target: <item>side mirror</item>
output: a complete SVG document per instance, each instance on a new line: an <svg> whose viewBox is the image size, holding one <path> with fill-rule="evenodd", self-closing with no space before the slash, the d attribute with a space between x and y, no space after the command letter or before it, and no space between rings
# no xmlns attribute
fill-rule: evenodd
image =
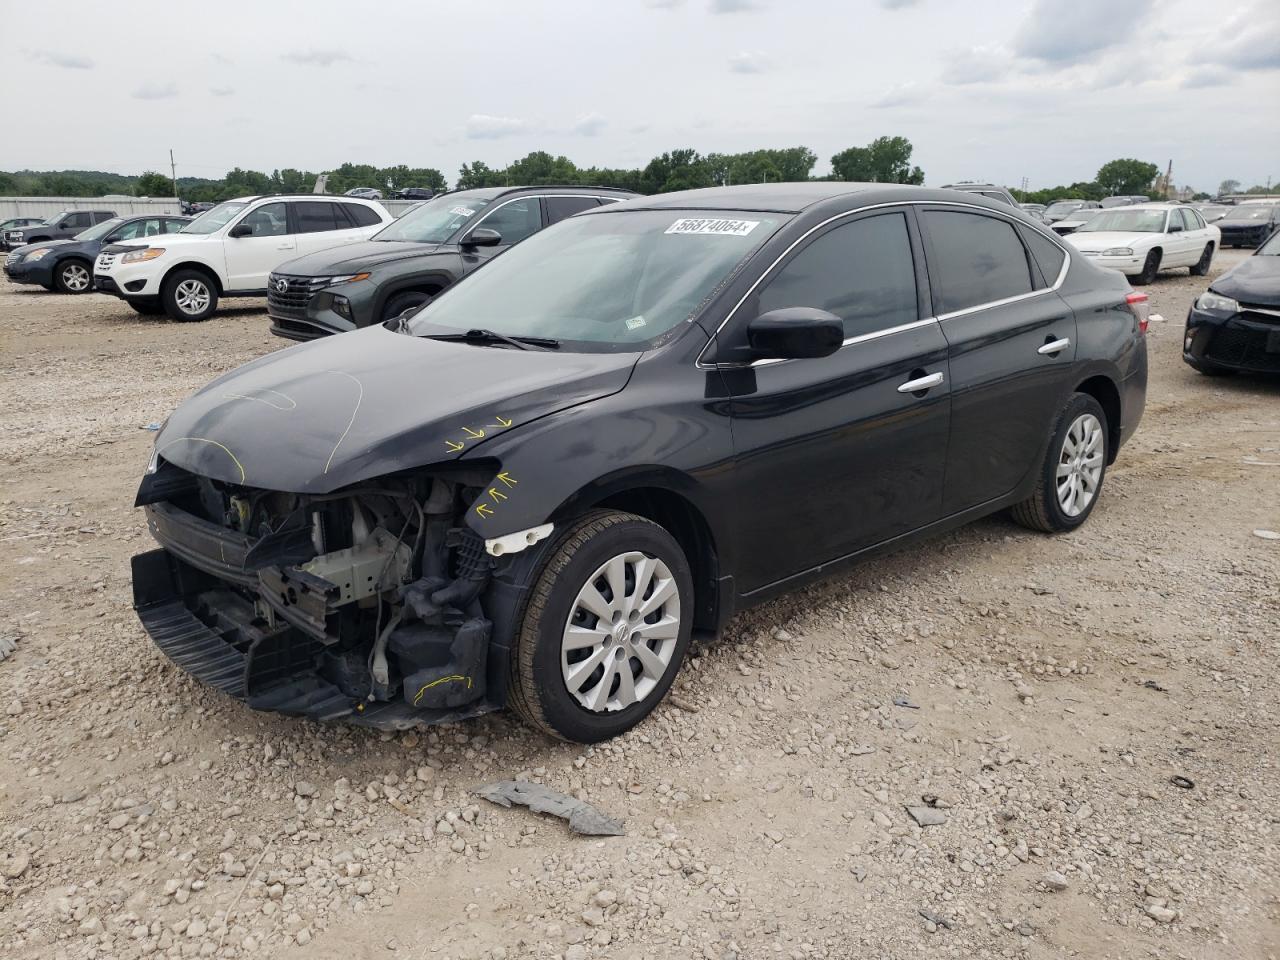
<svg viewBox="0 0 1280 960"><path fill-rule="evenodd" d="M803 307L791 307L769 311L758 316L749 322L747 329L748 344L755 359L785 359L818 358L831 355L841 347L844 337L843 322L839 317L825 310Z"/></svg>
<svg viewBox="0 0 1280 960"><path fill-rule="evenodd" d="M103 239L104 245L107 244L119 242L121 238L118 234L112 234Z"/></svg>
<svg viewBox="0 0 1280 960"><path fill-rule="evenodd" d="M232 238L240 238L253 235L254 231L253 226L242 223L238 224L229 231L228 236Z"/></svg>
<svg viewBox="0 0 1280 960"><path fill-rule="evenodd" d="M1181 224L1171 224L1168 231L1170 233L1182 232L1184 228Z"/></svg>
<svg viewBox="0 0 1280 960"><path fill-rule="evenodd" d="M489 247L500 245L502 241L502 236L498 231L487 228L475 228L459 242L462 248Z"/></svg>
<svg viewBox="0 0 1280 960"><path fill-rule="evenodd" d="M71 229L71 221L64 221L59 224L59 229Z"/></svg>

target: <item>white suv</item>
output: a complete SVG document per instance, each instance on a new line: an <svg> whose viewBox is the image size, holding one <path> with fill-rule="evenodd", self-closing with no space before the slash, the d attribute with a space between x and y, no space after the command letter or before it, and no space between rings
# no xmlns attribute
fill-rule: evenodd
<svg viewBox="0 0 1280 960"><path fill-rule="evenodd" d="M204 320L216 310L219 297L266 296L268 275L282 263L308 253L367 239L394 219L381 204L354 198L319 195L249 197L226 201L199 216L178 233L154 237L147 245L119 244L104 247L94 265L94 288L120 296L142 315L164 313L179 321Z"/></svg>

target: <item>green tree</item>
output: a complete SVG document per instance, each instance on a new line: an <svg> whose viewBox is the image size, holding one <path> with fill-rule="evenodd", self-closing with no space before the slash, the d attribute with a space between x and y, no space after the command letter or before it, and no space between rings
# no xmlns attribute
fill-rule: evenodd
<svg viewBox="0 0 1280 960"><path fill-rule="evenodd" d="M1219 184L1218 191L1218 195L1227 195L1239 192L1241 186L1240 181L1233 179L1226 179Z"/></svg>
<svg viewBox="0 0 1280 960"><path fill-rule="evenodd" d="M470 164L464 164L460 167L456 188L460 190L502 185L505 183L505 176L500 172L494 171L481 161L475 161Z"/></svg>
<svg viewBox="0 0 1280 960"><path fill-rule="evenodd" d="M911 166L912 145L907 138L899 136L889 137L883 136L874 140L865 147L852 147L833 156L831 162L834 177L839 180L914 184L919 185L924 183L924 171L918 166Z"/></svg>
<svg viewBox="0 0 1280 960"><path fill-rule="evenodd" d="M1104 191L1104 196L1145 194L1160 171L1157 165L1129 158L1109 161L1100 168L1095 179L1096 184Z"/></svg>
<svg viewBox="0 0 1280 960"><path fill-rule="evenodd" d="M139 176L134 186L134 193L140 197L171 197L174 192L174 184L170 178L154 171L146 171Z"/></svg>

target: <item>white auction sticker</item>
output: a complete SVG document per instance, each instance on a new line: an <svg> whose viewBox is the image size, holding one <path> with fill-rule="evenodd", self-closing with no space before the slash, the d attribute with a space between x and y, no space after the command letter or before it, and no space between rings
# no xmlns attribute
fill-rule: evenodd
<svg viewBox="0 0 1280 960"><path fill-rule="evenodd" d="M668 234L684 234L745 236L759 225L759 221L731 219L692 218L676 220L664 233Z"/></svg>
<svg viewBox="0 0 1280 960"><path fill-rule="evenodd" d="M452 207L449 212L458 216L465 217L471 217L476 212L472 209L460 206Z"/></svg>

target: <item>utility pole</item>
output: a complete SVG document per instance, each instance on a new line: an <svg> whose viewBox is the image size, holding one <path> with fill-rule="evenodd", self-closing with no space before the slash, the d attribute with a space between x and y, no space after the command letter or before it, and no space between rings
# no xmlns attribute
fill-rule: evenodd
<svg viewBox="0 0 1280 960"><path fill-rule="evenodd" d="M176 199L179 195L176 180L176 166L172 148L170 148L171 176L173 187L173 194Z"/></svg>

